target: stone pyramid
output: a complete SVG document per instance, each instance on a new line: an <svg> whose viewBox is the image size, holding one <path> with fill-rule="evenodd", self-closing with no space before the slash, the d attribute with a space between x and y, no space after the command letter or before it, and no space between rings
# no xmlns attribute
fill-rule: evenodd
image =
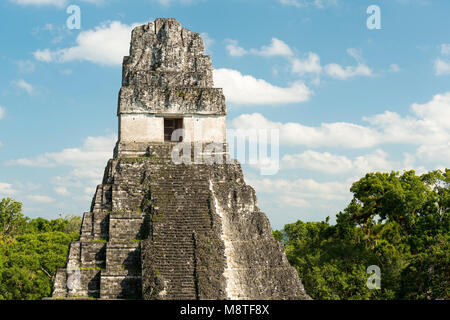
<svg viewBox="0 0 450 320"><path fill-rule="evenodd" d="M119 119L119 139L112 158L107 164L102 184L98 186L89 212L84 214L80 240L71 244L66 268L57 270L52 298L81 297L113 299L309 299L295 269L288 264L282 244L273 238L268 218L258 209L254 190L245 183L240 164L228 158L225 130L226 105L223 90L213 87L211 58L205 55L203 41L199 34L185 29L174 19L159 19L135 28L132 33L130 55L124 58L122 85L119 95L118 115ZM174 150L180 145L178 136L174 139L174 132L183 129L182 143L201 150L200 155L205 154L205 146L215 144L209 154L228 161L209 163L174 163L173 158ZM184 159L192 160L190 155Z"/></svg>

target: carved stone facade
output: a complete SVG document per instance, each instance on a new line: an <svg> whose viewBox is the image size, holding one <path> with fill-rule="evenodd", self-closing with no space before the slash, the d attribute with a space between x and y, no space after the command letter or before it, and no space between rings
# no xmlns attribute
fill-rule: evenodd
<svg viewBox="0 0 450 320"><path fill-rule="evenodd" d="M225 136L225 99L221 89L213 88L211 59L203 54L203 41L199 35L181 27L175 19L157 19L156 21L133 29L130 56L124 58L123 73L123 86L120 92L118 113L120 134L113 158L107 163L102 184L98 186L89 212L84 214L80 240L71 244L66 269L58 269L52 298L81 297L115 299L309 299L295 269L288 264L282 244L274 240L268 218L259 210L254 190L245 183L241 167L236 161L229 161ZM201 147L210 142L217 144L214 150L217 157L228 161L212 164L175 164L171 156L176 143L164 140L168 130L176 129L177 123L181 123L184 130L183 141L188 144L201 141ZM196 123L201 123L204 132L193 139Z"/></svg>

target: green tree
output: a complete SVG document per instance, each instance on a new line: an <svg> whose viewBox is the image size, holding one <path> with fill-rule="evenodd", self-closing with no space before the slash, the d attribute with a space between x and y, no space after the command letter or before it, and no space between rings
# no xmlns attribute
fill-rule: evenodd
<svg viewBox="0 0 450 320"><path fill-rule="evenodd" d="M77 234L67 234L60 232L48 232L46 233L32 233L19 236L15 239L11 239L5 244L1 246L0 250L1 254L4 258L0 272L0 299L14 300L31 299L39 299L50 296L54 276L57 268L64 267L66 261L68 246L70 242L76 240L78 236Z"/></svg>
<svg viewBox="0 0 450 320"><path fill-rule="evenodd" d="M449 299L449 274L450 266L448 257L450 232L450 169L442 171L438 170L419 176L414 171L383 173L369 173L351 186L353 197L347 208L338 214L335 225L329 225L328 220L320 223L314 222L304 223L300 221L286 226L283 230L273 232L277 239L284 242L288 259L297 269L304 283L306 291L315 299ZM378 265L382 273L381 290L371 290L366 287L367 276L366 268L371 265Z"/></svg>
<svg viewBox="0 0 450 320"><path fill-rule="evenodd" d="M30 220L23 216L21 203L8 198L0 201L0 299L39 299L50 296L56 269L65 266L69 243L78 239L81 225L81 217L72 216L51 220L40 218Z"/></svg>
<svg viewBox="0 0 450 320"><path fill-rule="evenodd" d="M22 213L22 205L21 203L9 198L3 199L0 203L0 235L4 237L9 237L14 236L21 233L26 228L27 220Z"/></svg>

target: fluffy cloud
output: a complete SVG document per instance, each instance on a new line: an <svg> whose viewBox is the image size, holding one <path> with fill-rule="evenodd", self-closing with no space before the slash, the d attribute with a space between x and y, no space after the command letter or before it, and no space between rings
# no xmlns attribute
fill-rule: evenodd
<svg viewBox="0 0 450 320"><path fill-rule="evenodd" d="M289 46L283 41L276 38L272 38L271 44L267 46L263 46L259 49L253 49L247 50L240 46L239 47L238 41L230 39L225 40L227 43L226 48L228 52L231 56L243 56L249 54L257 55L266 57L281 56L288 57L293 55L293 52Z"/></svg>
<svg viewBox="0 0 450 320"><path fill-rule="evenodd" d="M285 155L281 160L281 169L302 168L332 174L350 173L356 176L371 171L414 169L419 172L424 172L424 166L415 166L415 161L419 159L425 164L435 168L448 166L447 162L450 157L450 122L446 119L450 119L450 92L443 94L435 95L432 100L424 104L412 104L410 108L411 112L406 117L389 111L370 117L363 118L367 125L338 122L334 123L323 123L318 127L306 126L295 122L283 123L270 121L259 113L249 114L244 114L231 121L232 127L245 130L252 129L279 129L280 143L284 145L298 146L302 145L312 148L330 147L355 149L360 148L371 148L386 144L393 144L416 147L415 154L404 153L404 160L390 160L388 154L380 149L356 157L352 159L345 156L313 150L308 150L302 153Z"/></svg>
<svg viewBox="0 0 450 320"><path fill-rule="evenodd" d="M5 108L0 106L0 120L4 118L6 113L6 109ZM3 144L0 140L0 147L4 146L3 145Z"/></svg>
<svg viewBox="0 0 450 320"><path fill-rule="evenodd" d="M63 186L59 186L54 188L54 192L59 195L66 196L70 195L70 194L67 188Z"/></svg>
<svg viewBox="0 0 450 320"><path fill-rule="evenodd" d="M327 6L331 5L335 5L337 4L337 0L278 0L281 4L286 5L294 6L299 8L311 6L318 8L324 8Z"/></svg>
<svg viewBox="0 0 450 320"><path fill-rule="evenodd" d="M237 57L246 55L249 52L243 48L239 46L238 41L230 39L227 39L226 41L227 43L226 48L228 52L231 56L233 56Z"/></svg>
<svg viewBox="0 0 450 320"><path fill-rule="evenodd" d="M39 167L44 168L60 166L67 166L75 168L74 175L81 177L92 177L91 170L94 168L103 167L105 163L111 156L111 151L113 148L116 141L116 136L110 135L112 136L101 137L88 137L84 142L83 146L79 148L73 148L65 149L59 152L45 153L33 158L23 158L6 162L9 165L21 165L31 167Z"/></svg>
<svg viewBox="0 0 450 320"><path fill-rule="evenodd" d="M178 2L182 4L191 4L195 2L195 0L152 0L159 3L164 6L168 6L175 2Z"/></svg>
<svg viewBox="0 0 450 320"><path fill-rule="evenodd" d="M394 112L387 111L381 114L371 117L364 118L369 124L382 134L383 138L382 141L389 143L404 143L416 145L438 145L447 144L450 139L450 124L447 120L450 116L450 92L443 94L435 95L432 100L424 104L413 104L411 107L412 115L403 117Z"/></svg>
<svg viewBox="0 0 450 320"><path fill-rule="evenodd" d="M446 60L444 57L449 56L450 56L450 44L442 44L440 47L440 52L443 57L437 58L434 62L434 67L435 75L439 76L442 75L446 75L450 74L450 61Z"/></svg>
<svg viewBox="0 0 450 320"><path fill-rule="evenodd" d="M302 76L303 75L307 73L314 73L319 74L322 72L322 68L320 62L320 58L316 53L310 52L309 52L307 58L303 60L296 58L292 60L292 71Z"/></svg>
<svg viewBox="0 0 450 320"><path fill-rule="evenodd" d="M35 66L33 62L31 61L26 60L26 61L19 60L18 62L17 60L17 64L21 73L30 73L34 72L35 68Z"/></svg>
<svg viewBox="0 0 450 320"><path fill-rule="evenodd" d="M293 145L303 145L311 147L317 147L330 146L350 148L362 148L373 147L385 143L400 143L414 145L447 145L450 140L450 122L446 119L450 119L450 92L443 94L435 95L432 100L424 104L412 104L411 109L411 114L405 117L393 112L387 111L381 114L362 118L369 124L365 126L346 122L324 123L317 127L305 126L299 123L285 123L273 122L258 113L241 115L232 121L232 125L237 129L279 129L281 143Z"/></svg>
<svg viewBox="0 0 450 320"><path fill-rule="evenodd" d="M442 44L440 48L441 48L441 54L444 55L450 55L450 44Z"/></svg>
<svg viewBox="0 0 450 320"><path fill-rule="evenodd" d="M440 58L436 59L434 64L435 74L438 75L445 75L450 74L450 62L444 60Z"/></svg>
<svg viewBox="0 0 450 320"><path fill-rule="evenodd" d="M343 67L338 64L333 63L325 66L324 70L329 76L336 79L345 80L352 77L361 76L372 76L372 70L367 66L363 64L359 64L356 66L349 66Z"/></svg>
<svg viewBox="0 0 450 320"><path fill-rule="evenodd" d="M400 67L396 64L391 64L389 67L389 71L392 72L399 72L401 71Z"/></svg>
<svg viewBox="0 0 450 320"><path fill-rule="evenodd" d="M48 49L38 50L33 53L35 58L40 61L47 62L56 62L61 63L73 61L87 61L103 65L121 65L124 56L128 55L129 45L132 29L138 24L129 25L123 24L117 20L111 22L103 23L92 30L82 31L77 37L76 41L77 45L73 47L52 51Z"/></svg>
<svg viewBox="0 0 450 320"><path fill-rule="evenodd" d="M67 0L9 0L19 5L28 6L26 5L39 6L55 6L60 8L65 6L68 5L69 1ZM81 0L81 1L94 4L100 4L104 2L104 0Z"/></svg>
<svg viewBox="0 0 450 320"><path fill-rule="evenodd" d="M17 189L16 191L11 184L0 182L0 195L13 195L17 193Z"/></svg>
<svg viewBox="0 0 450 320"><path fill-rule="evenodd" d="M48 196L42 195L30 195L26 197L33 202L41 203L45 203L46 204L50 203L55 202L55 199L52 198Z"/></svg>
<svg viewBox="0 0 450 320"><path fill-rule="evenodd" d="M345 66L345 67L335 63L326 64L323 68L320 62L320 58L318 54L311 52L308 53L306 58L304 59L295 58L291 59L292 68L292 72L297 73L302 76L308 73L312 73L318 75L323 71L330 77L341 80L345 80L352 77L361 76L371 76L373 73L371 68L364 64L361 51L354 48L347 49L347 53L357 61L357 66ZM391 65L394 68L399 66Z"/></svg>
<svg viewBox="0 0 450 320"><path fill-rule="evenodd" d="M201 36L204 42L205 53L208 54L212 53L211 52L211 47L215 42L215 40L209 36L209 34L205 32L203 32L202 31Z"/></svg>
<svg viewBox="0 0 450 320"><path fill-rule="evenodd" d="M258 79L248 75L243 75L239 72L235 70L225 69L218 69L214 71L214 82L216 86L224 89L225 96L229 102L237 104L262 105L275 104L297 103L307 101L313 92L302 82L297 82L286 88L274 86L262 79Z"/></svg>
<svg viewBox="0 0 450 320"><path fill-rule="evenodd" d="M17 81L13 81L12 84L18 88L25 91L30 95L33 95L31 94L35 93L35 88L30 84L24 80L22 79L21 79Z"/></svg>
<svg viewBox="0 0 450 320"><path fill-rule="evenodd" d="M276 38L272 38L271 44L268 46L264 46L260 49L252 49L250 52L254 54L268 57L275 56L290 56L294 55L291 49L287 44L280 40Z"/></svg>
<svg viewBox="0 0 450 320"><path fill-rule="evenodd" d="M333 174L345 172L349 171L353 168L353 164L351 160L344 156L340 156L331 154L327 152L322 153L311 150L309 150L300 154L290 155L285 155L282 159L282 168L305 168L309 170L313 170Z"/></svg>
<svg viewBox="0 0 450 320"><path fill-rule="evenodd" d="M333 147L360 148L372 147L379 143L380 137L378 133L370 128L355 124L342 122L334 123L324 123L317 127L306 126L299 123L291 122L287 123L273 122L258 113L252 114L244 114L236 118L232 122L232 126L237 129L278 129L280 133L280 141L282 144L295 145L303 145L311 147Z"/></svg>
<svg viewBox="0 0 450 320"><path fill-rule="evenodd" d="M62 169L66 168L70 169L65 173L54 177L49 182L54 185L53 191L55 195L67 197L71 195L73 200L77 200L77 194L83 193L87 190L92 191L101 180L106 162L112 155L111 151L113 148L117 138L114 134L109 136L89 137L86 139L81 147L64 149L59 152L45 153L32 158L25 158L8 161L6 165L18 165L37 168L48 168L57 167ZM26 197L28 200L46 204L53 203L55 200L51 197L33 194ZM29 191L31 188L21 188L21 189ZM68 191L69 186L72 192ZM82 198L86 200L86 195Z"/></svg>
<svg viewBox="0 0 450 320"><path fill-rule="evenodd" d="M66 5L67 4L67 0L10 0L13 2L20 5L25 5L44 6L49 5L53 6L62 7Z"/></svg>
<svg viewBox="0 0 450 320"><path fill-rule="evenodd" d="M274 190L282 190L280 196L306 200L307 199L343 200L349 199L349 190L350 184L346 182L331 181L329 182L319 182L313 179L298 179L292 180L272 178L264 178L262 179L247 179L250 185L255 186L256 190L261 193L274 194Z"/></svg>

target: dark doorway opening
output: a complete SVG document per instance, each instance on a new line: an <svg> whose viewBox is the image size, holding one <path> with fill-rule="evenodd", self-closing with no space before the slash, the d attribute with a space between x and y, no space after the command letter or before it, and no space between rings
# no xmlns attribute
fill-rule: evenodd
<svg viewBox="0 0 450 320"><path fill-rule="evenodd" d="M183 129L183 119L181 118L165 118L164 121L164 141L168 142L172 141L173 142L180 142L184 139L183 138L180 134L179 137L174 137L174 140L172 140L172 135L175 130L179 129Z"/></svg>

